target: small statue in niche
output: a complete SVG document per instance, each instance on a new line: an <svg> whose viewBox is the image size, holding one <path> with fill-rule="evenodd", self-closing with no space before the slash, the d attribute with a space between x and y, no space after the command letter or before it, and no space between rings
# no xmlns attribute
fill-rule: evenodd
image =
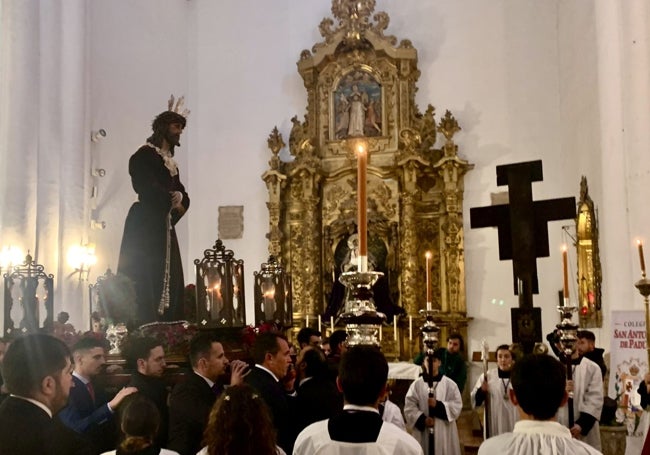
<svg viewBox="0 0 650 455"><path fill-rule="evenodd" d="M387 318L387 322L391 323L394 316L405 314L405 310L393 302L390 290L388 276L388 270L386 266L388 251L384 242L377 237L369 236L368 241L368 269L384 273L373 286L373 297L377 311L384 313ZM343 312L346 294L346 287L339 282L340 273L357 270L358 244L358 234L354 233L338 242L334 254L334 263L335 267L333 275L334 279L331 292L328 299L328 303L324 318L336 317Z"/></svg>

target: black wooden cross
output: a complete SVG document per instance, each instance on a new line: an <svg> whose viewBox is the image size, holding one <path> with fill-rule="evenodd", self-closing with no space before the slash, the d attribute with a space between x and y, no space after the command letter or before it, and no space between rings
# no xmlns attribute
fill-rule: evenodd
<svg viewBox="0 0 650 455"><path fill-rule="evenodd" d="M534 320L541 316L534 316L532 293L539 293L536 264L536 257L549 257L548 232L547 222L551 221L576 218L576 205L574 197L536 201L532 201L532 182L543 181L541 160L498 166L496 169L498 186L508 185L509 204L497 205L470 209L470 228L498 227L499 255L500 260L513 260L513 292L519 296L519 309L527 311L513 312L513 316L518 313L517 321L513 320L513 327L518 326L517 332L531 330L538 333L541 342L541 326ZM513 329L513 338L517 337ZM531 334L534 338L538 338L536 334ZM531 323L538 327L530 327Z"/></svg>

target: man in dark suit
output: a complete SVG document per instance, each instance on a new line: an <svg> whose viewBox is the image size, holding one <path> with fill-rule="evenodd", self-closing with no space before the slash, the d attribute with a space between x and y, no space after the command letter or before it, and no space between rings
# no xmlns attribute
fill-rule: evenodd
<svg viewBox="0 0 650 455"><path fill-rule="evenodd" d="M156 406L160 414L160 425L155 442L158 447L166 447L169 419L167 400L169 395L166 384L162 378L166 367L164 348L160 342L150 337L132 338L127 345L126 356L130 364L136 371L132 374L129 386L137 388L138 392L151 400Z"/></svg>
<svg viewBox="0 0 650 455"><path fill-rule="evenodd" d="M300 382L297 388L297 408L298 432L312 423L330 418L343 408L343 397L338 391L334 381L330 380L325 356L321 349L310 346L301 349L296 364Z"/></svg>
<svg viewBox="0 0 650 455"><path fill-rule="evenodd" d="M44 334L31 334L19 338L12 342L4 358L3 367L3 376L10 395L0 406L0 455L86 455L92 453L87 443L71 430L52 417L66 405L72 383L72 365L69 350L61 340Z"/></svg>
<svg viewBox="0 0 650 455"><path fill-rule="evenodd" d="M293 389L295 379L287 381L279 382L286 376L291 360L289 346L285 337L276 333L266 332L258 335L253 346L252 355L255 366L245 378L245 382L257 390L271 411L274 426L276 430L278 445L287 453L291 454L296 434L296 428L294 410L295 391Z"/></svg>
<svg viewBox="0 0 650 455"><path fill-rule="evenodd" d="M83 434L86 438L99 453L113 449L117 441L117 426L115 425L114 412L120 405L125 397L137 391L135 387L127 387L120 390L110 402L105 393L94 385L92 381L100 372L105 363L105 349L104 342L96 338L86 337L78 341L72 349L72 353L74 361L73 384L67 406L58 414L58 418L68 427L77 432Z"/></svg>
<svg viewBox="0 0 650 455"><path fill-rule="evenodd" d="M170 417L169 426L169 435L167 448L175 451L182 455L194 455L202 448L202 437L212 407L221 389L219 380L225 376L228 366L232 367L230 385L238 385L242 383L247 367L245 362L235 360L231 364L225 355L223 347L214 335L207 333L201 333L194 337L190 343L189 359L193 371L187 375L185 381L174 387L170 396L169 413Z"/></svg>
<svg viewBox="0 0 650 455"><path fill-rule="evenodd" d="M330 344L331 352L327 359L329 375L331 380L335 382L338 375L340 361L342 356L347 350L347 341L348 335L345 330L336 330L331 335L329 340Z"/></svg>

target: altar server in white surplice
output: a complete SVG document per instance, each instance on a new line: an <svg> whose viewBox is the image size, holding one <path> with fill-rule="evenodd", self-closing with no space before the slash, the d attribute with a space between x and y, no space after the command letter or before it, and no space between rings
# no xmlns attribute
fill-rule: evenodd
<svg viewBox="0 0 650 455"><path fill-rule="evenodd" d="M503 434L487 439L481 444L478 455L602 455L602 453L585 443L574 438L568 428L558 423L556 415L559 407L564 405L568 398L566 390L566 370L558 360L545 354L532 354L518 360L512 368L512 389L509 393L511 400L518 409L520 420L515 423L513 432Z"/></svg>
<svg viewBox="0 0 650 455"><path fill-rule="evenodd" d="M503 433L512 431L515 423L518 419L518 414L517 409L513 404L509 397L509 392L512 388L511 381L511 372L513 364L513 358L508 346L504 344L497 347L496 353L497 361L497 368L488 370L487 375L487 381L484 380L484 373L479 377L471 393L471 399L472 407L475 408L484 404L486 396L489 394L489 419L485 419L490 423L489 433L490 437Z"/></svg>
<svg viewBox="0 0 650 455"><path fill-rule="evenodd" d="M380 401L385 397L388 372L388 364L383 354L374 346L359 345L350 348L342 355L337 384L344 397L343 411L329 418L309 425L297 436L292 455L423 455L421 447L413 437L395 425L382 420L378 409Z"/></svg>
<svg viewBox="0 0 650 455"><path fill-rule="evenodd" d="M456 383L439 372L444 350L439 348L433 354L432 370L434 394L433 398L429 398L429 387L426 380L428 359L425 357L423 364L425 368L424 374L412 383L406 395L404 410L407 426L413 429L413 436L421 443L424 453L428 453L429 439L429 428L434 427L435 454L454 455L460 455L461 451L456 421L462 411L462 400L460 392Z"/></svg>
<svg viewBox="0 0 650 455"><path fill-rule="evenodd" d="M599 366L594 362L582 356L576 351L572 356L573 381L567 381L567 393L573 388L573 405L575 422L570 431L574 437L583 441L595 448L601 450L600 434L598 421L601 415L604 399L603 393L602 374ZM563 405L558 412L558 421L565 426L569 424L568 411L568 405Z"/></svg>

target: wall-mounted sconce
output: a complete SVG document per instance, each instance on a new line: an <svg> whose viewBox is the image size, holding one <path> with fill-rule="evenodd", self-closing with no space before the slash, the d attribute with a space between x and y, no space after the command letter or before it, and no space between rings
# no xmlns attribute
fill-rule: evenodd
<svg viewBox="0 0 650 455"><path fill-rule="evenodd" d="M68 250L67 259L69 265L74 268L73 275L79 272L79 281L86 281L91 268L97 262L97 258L95 254L95 248L94 244L84 245L73 246Z"/></svg>
<svg viewBox="0 0 650 455"><path fill-rule="evenodd" d="M107 174L106 173L105 169L101 168L93 168L91 171L91 176L96 177L103 177Z"/></svg>
<svg viewBox="0 0 650 455"><path fill-rule="evenodd" d="M90 225L91 229L96 230L102 230L106 228L106 222L104 221L99 221L92 219L90 223Z"/></svg>
<svg viewBox="0 0 650 455"><path fill-rule="evenodd" d="M22 264L26 255L17 247L9 245L10 246L5 246L0 249L0 274L3 271L8 271L15 265Z"/></svg>
<svg viewBox="0 0 650 455"><path fill-rule="evenodd" d="M105 129L100 129L96 131L91 131L91 140L92 142L96 142L106 137L107 133Z"/></svg>

